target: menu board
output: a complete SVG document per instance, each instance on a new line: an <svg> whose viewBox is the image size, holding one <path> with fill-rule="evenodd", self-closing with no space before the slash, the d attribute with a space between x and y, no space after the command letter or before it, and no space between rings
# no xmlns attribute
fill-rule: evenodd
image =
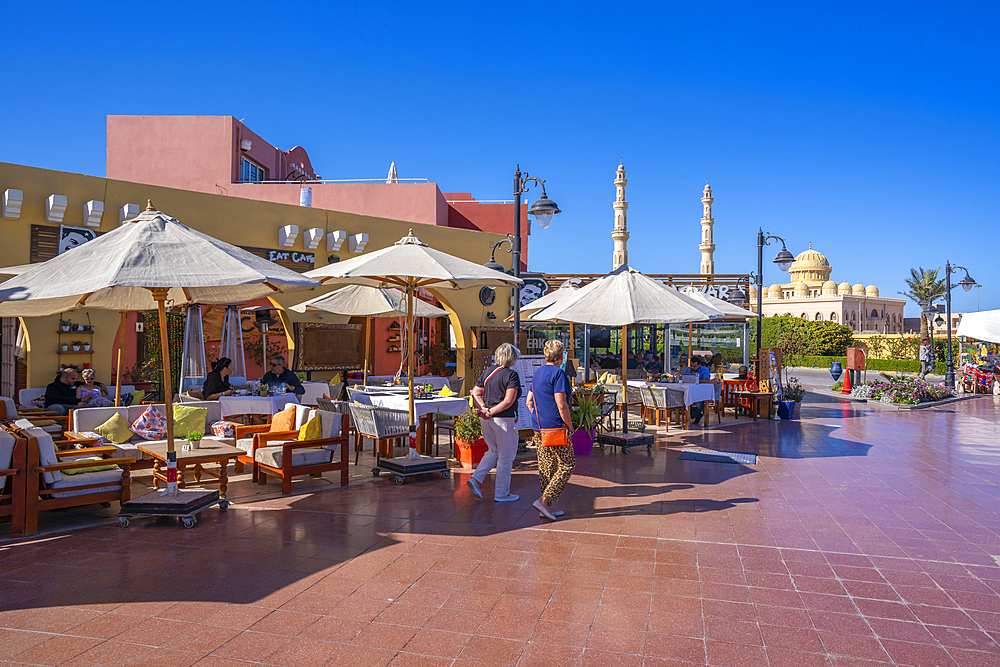
<svg viewBox="0 0 1000 667"><path fill-rule="evenodd" d="M531 383L535 370L545 365L546 361L544 355L525 355L518 358L511 368L517 373L521 381L522 394L518 401L517 416L518 414L517 429L524 430L535 428L533 415L528 411L526 404L527 395L531 387Z"/></svg>

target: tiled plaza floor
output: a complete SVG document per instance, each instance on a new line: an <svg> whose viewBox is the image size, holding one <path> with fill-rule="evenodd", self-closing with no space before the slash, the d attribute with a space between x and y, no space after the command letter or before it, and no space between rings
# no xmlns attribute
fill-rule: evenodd
<svg viewBox="0 0 1000 667"><path fill-rule="evenodd" d="M804 406L800 422L725 422L709 431L658 437L653 453L600 453L580 458L559 523L542 522L529 506L538 489L533 466L525 462L513 476L521 501L503 505L470 497L463 473L446 480L433 476L398 486L386 478L278 499L244 499L224 514L211 509L191 531L165 520L136 521L125 531L113 523L0 545L0 660L33 665L290 665L400 666L545 665L859 667L878 664L975 667L1000 665L1000 522L998 399L990 397L914 412L881 411L819 397ZM754 466L677 460L680 447L695 444L761 455Z"/></svg>

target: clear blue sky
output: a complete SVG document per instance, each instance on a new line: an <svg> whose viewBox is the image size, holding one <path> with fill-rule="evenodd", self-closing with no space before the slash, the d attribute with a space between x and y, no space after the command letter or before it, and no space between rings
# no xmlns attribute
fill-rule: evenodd
<svg viewBox="0 0 1000 667"><path fill-rule="evenodd" d="M741 273L756 268L756 227L786 237L795 255L811 242L831 259L835 280L874 282L885 296L897 293L911 266L942 267L946 259L967 266L981 285L981 308L1000 308L1000 276L997 272L998 171L998 6L994 3L701 3L337 3L217 5L203 2L141 9L141 3L11 3L4 11L5 104L0 107L1 161L103 176L106 114L234 115L278 147L305 146L317 171L326 178L381 178L395 159L402 177L429 177L444 191L470 191L478 199L510 199L514 164L548 181L548 193L564 210L549 230L531 235L531 270L602 272L610 269L614 172L621 157L628 171L630 264L646 272L697 272L701 189L708 176L715 191L716 271ZM955 290L956 311L976 310L976 295ZM773 264L766 265L765 283L783 279Z"/></svg>

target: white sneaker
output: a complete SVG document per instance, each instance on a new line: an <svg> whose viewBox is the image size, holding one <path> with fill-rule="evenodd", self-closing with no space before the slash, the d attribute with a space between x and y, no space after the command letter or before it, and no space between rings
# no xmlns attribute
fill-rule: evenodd
<svg viewBox="0 0 1000 667"><path fill-rule="evenodd" d="M550 513L555 517L560 517L564 515L564 511L560 510L556 510L556 511ZM544 515L540 513L539 516L541 518L548 518L544 516Z"/></svg>
<svg viewBox="0 0 1000 667"><path fill-rule="evenodd" d="M518 500L519 496L515 494L508 494L507 496L499 497L494 498L495 502L512 502Z"/></svg>
<svg viewBox="0 0 1000 667"><path fill-rule="evenodd" d="M543 505L543 504L536 500L532 503L535 508L539 511L540 515L551 520L556 520L556 515L550 512L548 508Z"/></svg>
<svg viewBox="0 0 1000 667"><path fill-rule="evenodd" d="M474 495L481 499L483 498L483 496L479 484L471 477L467 482L468 487L472 493Z"/></svg>

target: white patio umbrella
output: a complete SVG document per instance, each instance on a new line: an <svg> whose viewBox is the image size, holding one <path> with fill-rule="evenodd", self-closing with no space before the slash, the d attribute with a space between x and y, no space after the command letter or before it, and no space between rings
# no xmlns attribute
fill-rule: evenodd
<svg viewBox="0 0 1000 667"><path fill-rule="evenodd" d="M535 320L534 315L539 314L547 308L559 303L575 294L580 288L580 287L567 281L557 289L548 293L524 306L521 307L522 318L526 321L546 321L543 318L539 320ZM513 321L513 315L510 315L505 321Z"/></svg>
<svg viewBox="0 0 1000 667"><path fill-rule="evenodd" d="M755 313L740 307L736 306L729 302L699 291L691 290L691 291L680 292L690 298L703 304L713 308L723 313L726 318L752 318L756 316Z"/></svg>
<svg viewBox="0 0 1000 667"><path fill-rule="evenodd" d="M410 438L409 459L420 459L415 447L414 362L414 344L412 332L414 290L421 286L431 291L489 287L508 287L524 284L520 279L431 248L414 236L411 229L408 234L392 246L368 253L359 257L313 269L305 274L326 284L337 283L364 285L375 287L397 286L405 290L407 302L406 323L407 338Z"/></svg>
<svg viewBox="0 0 1000 667"><path fill-rule="evenodd" d="M301 290L319 286L316 281L185 226L169 215L155 210L150 202L145 211L116 229L45 262L39 264L0 285L0 316L45 316L79 308L115 310L120 312L158 310L162 353L164 397L167 427L168 468L175 471L172 414L172 396L165 305L226 303L251 300L282 292ZM168 483L168 492L177 487Z"/></svg>
<svg viewBox="0 0 1000 667"><path fill-rule="evenodd" d="M366 318L365 364L363 370L363 384L367 385L371 334L371 317L389 317L407 314L406 294L400 290L392 288L376 288L359 285L349 285L340 289L294 306L289 309L299 312L315 311ZM441 317L449 315L448 311L432 305L420 299L414 298L414 317Z"/></svg>
<svg viewBox="0 0 1000 667"><path fill-rule="evenodd" d="M623 431L627 434L628 424L626 408L627 376L626 348L628 324L666 324L716 319L723 316L722 312L710 306L699 303L675 289L646 276L625 264L605 276L588 284L569 297L535 314L534 319L540 320L572 322L593 325L622 327L622 371Z"/></svg>

